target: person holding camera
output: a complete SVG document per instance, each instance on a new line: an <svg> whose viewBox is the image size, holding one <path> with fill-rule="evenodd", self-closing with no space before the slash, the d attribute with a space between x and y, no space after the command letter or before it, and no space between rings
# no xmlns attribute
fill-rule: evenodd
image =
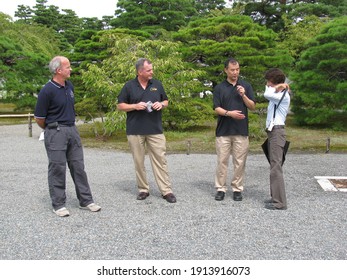
<svg viewBox="0 0 347 280"><path fill-rule="evenodd" d="M234 201L242 201L242 192L244 189L244 177L246 161L249 147L248 128L248 109L255 110L255 99L252 87L249 83L239 78L240 70L239 62L233 58L229 58L225 63L224 68L227 78L215 87L213 93L213 107L218 117L216 132L216 140L217 166L215 176L215 185L217 192L215 196L215 200L220 201L224 199L227 188L226 183L228 167L230 155L232 155L233 161L233 177L231 181L231 185L233 192L233 197Z"/></svg>
<svg viewBox="0 0 347 280"><path fill-rule="evenodd" d="M53 76L51 80L42 88L38 96L34 115L36 122L44 131L44 141L49 163L48 168L48 177L49 191L52 202L53 212L62 217L69 216L69 212L65 206L66 200L66 164L68 166L75 185L75 188L80 208L94 212L100 211L101 207L94 203L84 166L84 161L83 150L79 133L75 125L74 90L72 83L68 81L72 70L68 58L61 56L56 56L49 62L49 69Z"/></svg>
<svg viewBox="0 0 347 280"><path fill-rule="evenodd" d="M265 208L272 210L287 210L287 203L285 190L285 186L282 167L283 163L283 158L286 141L285 132L285 125L286 117L288 113L290 104L289 85L285 83L286 77L282 70L277 68L271 68L265 74L266 88L264 96L269 102L267 111L266 128L268 139L268 155L270 163L270 189L271 199L265 202Z"/></svg>
<svg viewBox="0 0 347 280"><path fill-rule="evenodd" d="M176 198L172 191L168 170L166 155L166 139L163 133L162 120L162 110L168 106L168 98L162 84L159 80L153 79L153 69L151 61L145 58L139 58L135 65L137 76L133 79L125 83L118 97L118 110L126 112L127 116L126 123L126 132L129 145L134 161L138 191L137 200L145 200L149 195L149 184L147 178L145 167L145 154L147 148L155 180L163 198L170 203L176 203Z"/></svg>

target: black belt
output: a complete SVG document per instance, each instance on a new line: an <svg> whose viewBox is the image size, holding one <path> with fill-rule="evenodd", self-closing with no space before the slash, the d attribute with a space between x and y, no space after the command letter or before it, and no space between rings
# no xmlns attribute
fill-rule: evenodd
<svg viewBox="0 0 347 280"><path fill-rule="evenodd" d="M286 127L283 125L275 125L274 124L273 129L283 129Z"/></svg>
<svg viewBox="0 0 347 280"><path fill-rule="evenodd" d="M60 124L59 122L59 126L62 127L71 127L76 125L74 124Z"/></svg>
<svg viewBox="0 0 347 280"><path fill-rule="evenodd" d="M49 129L55 129L61 127L71 127L75 125L76 124L65 124L57 122L52 122L54 123L50 123L45 126Z"/></svg>

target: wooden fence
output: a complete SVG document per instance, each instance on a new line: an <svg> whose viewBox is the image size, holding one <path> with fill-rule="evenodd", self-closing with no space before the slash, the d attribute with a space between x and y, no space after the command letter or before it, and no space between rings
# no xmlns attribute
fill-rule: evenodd
<svg viewBox="0 0 347 280"><path fill-rule="evenodd" d="M0 119L1 117L4 118L20 118L27 117L28 119L28 125L29 133L29 137L32 137L32 120L34 116L34 114L29 113L27 114L12 114L4 115L0 115Z"/></svg>

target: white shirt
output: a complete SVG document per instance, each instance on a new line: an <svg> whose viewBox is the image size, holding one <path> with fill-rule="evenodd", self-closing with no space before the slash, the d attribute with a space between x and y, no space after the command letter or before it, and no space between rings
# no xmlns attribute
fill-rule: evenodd
<svg viewBox="0 0 347 280"><path fill-rule="evenodd" d="M273 119L274 112L275 108L275 104L277 106L283 94L283 92L275 92L275 88L274 87L266 86L264 96L269 102L267 110L266 128L267 127L268 127ZM275 118L274 121L274 125L285 125L285 122L287 114L289 109L290 101L290 96L288 92L287 91L279 106L276 110Z"/></svg>

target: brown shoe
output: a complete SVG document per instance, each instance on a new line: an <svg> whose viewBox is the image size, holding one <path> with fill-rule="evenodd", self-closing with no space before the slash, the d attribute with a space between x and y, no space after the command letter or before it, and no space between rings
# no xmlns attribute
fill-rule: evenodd
<svg viewBox="0 0 347 280"><path fill-rule="evenodd" d="M170 193L162 197L165 199L166 199L167 202L172 203L176 203L176 198L173 193Z"/></svg>
<svg viewBox="0 0 347 280"><path fill-rule="evenodd" d="M137 200L145 200L149 195L149 193L147 192L140 192L137 197Z"/></svg>

